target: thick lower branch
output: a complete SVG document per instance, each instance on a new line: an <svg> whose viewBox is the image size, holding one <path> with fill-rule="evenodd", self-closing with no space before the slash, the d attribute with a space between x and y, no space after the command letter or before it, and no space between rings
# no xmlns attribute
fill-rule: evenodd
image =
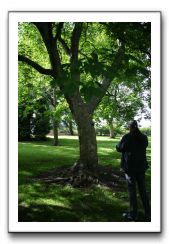
<svg viewBox="0 0 169 244"><path fill-rule="evenodd" d="M35 69L40 73L46 75L52 75L52 70L50 69L46 69L41 66L34 61L33 61L30 59L22 55L18 55L18 61L21 61L27 64Z"/></svg>

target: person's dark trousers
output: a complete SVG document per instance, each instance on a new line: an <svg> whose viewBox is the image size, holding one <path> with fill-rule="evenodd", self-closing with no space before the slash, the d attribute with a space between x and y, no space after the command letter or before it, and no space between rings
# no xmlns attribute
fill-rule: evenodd
<svg viewBox="0 0 169 244"><path fill-rule="evenodd" d="M141 174L131 175L125 174L125 177L127 182L129 195L130 205L130 215L131 215L133 219L137 219L137 210L138 212L137 203L136 185L137 183L139 192L142 202L146 218L151 218L151 211L149 203L149 200L146 192L145 181L145 174L143 173Z"/></svg>

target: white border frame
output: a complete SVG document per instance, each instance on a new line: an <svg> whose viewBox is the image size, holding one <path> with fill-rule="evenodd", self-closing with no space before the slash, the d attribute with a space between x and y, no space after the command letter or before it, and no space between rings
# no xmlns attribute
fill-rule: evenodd
<svg viewBox="0 0 169 244"><path fill-rule="evenodd" d="M160 71L161 73L161 47L161 12L114 12L108 11L100 12L86 12L88 11L70 12L63 11L57 12L27 12L9 12L9 232L160 232L161 230L161 157L160 153L161 141L160 128L161 116L160 106L161 98L161 86L160 82L161 78ZM18 222L18 128L18 62L18 22L32 22L35 21L60 21L65 22L63 21L100 22L151 22L151 53L152 58L151 67L152 86L151 89L152 93L151 97L152 101L152 107L151 111L152 117L152 133L151 146L152 150L151 155L151 159L152 163L151 168L151 203L152 218L151 222L67 222Z"/></svg>

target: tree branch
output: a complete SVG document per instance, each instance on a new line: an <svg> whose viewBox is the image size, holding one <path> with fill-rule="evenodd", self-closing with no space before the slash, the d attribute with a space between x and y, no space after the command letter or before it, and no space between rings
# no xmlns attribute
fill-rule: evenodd
<svg viewBox="0 0 169 244"><path fill-rule="evenodd" d="M46 69L41 66L35 62L28 58L22 55L18 55L18 61L21 61L29 65L35 69L40 73L46 75L52 75L52 70L50 69Z"/></svg>
<svg viewBox="0 0 169 244"><path fill-rule="evenodd" d="M79 42L82 31L82 24L84 23L81 23L77 22L77 24L76 22L72 33L71 44L71 54L72 52L71 62L73 66L76 66L78 62L78 54Z"/></svg>
<svg viewBox="0 0 169 244"><path fill-rule="evenodd" d="M61 44L67 55L71 57L71 51L67 44L61 37L62 36L58 37L58 40Z"/></svg>
<svg viewBox="0 0 169 244"><path fill-rule="evenodd" d="M93 95L89 102L87 104L89 113L93 113L93 112L97 106L98 106L106 92L110 85L111 81L110 79L106 78L105 77L102 81L102 83L100 87L100 96L97 96Z"/></svg>
<svg viewBox="0 0 169 244"><path fill-rule="evenodd" d="M101 92L100 94L102 94L99 96L95 96L95 94L87 104L88 108L88 110L91 114L94 111L101 101L109 87L113 78L110 79L106 77L104 77L103 81L102 79L102 83L99 88ZM121 67L122 62L125 52L125 44L122 42L120 42L120 45L115 57L115 60L114 60L112 72L115 74L113 74L114 78L116 76L118 72Z"/></svg>
<svg viewBox="0 0 169 244"><path fill-rule="evenodd" d="M58 27L57 25L56 37L55 35L54 39L56 42L61 36L61 31L63 27L64 23L65 22L59 22Z"/></svg>
<svg viewBox="0 0 169 244"><path fill-rule="evenodd" d="M50 22L33 22L33 23L38 29L41 35L47 50L49 55L51 65L53 72L53 76L56 78L60 76L61 68L61 62L60 57L55 40L53 36L52 27L52 23ZM57 32L59 36L59 34L61 30L63 23L60 23L60 24L57 29Z"/></svg>

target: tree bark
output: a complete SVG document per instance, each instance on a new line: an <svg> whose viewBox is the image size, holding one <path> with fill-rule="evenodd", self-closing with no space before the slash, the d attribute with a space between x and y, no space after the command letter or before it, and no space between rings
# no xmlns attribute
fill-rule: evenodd
<svg viewBox="0 0 169 244"><path fill-rule="evenodd" d="M84 117L77 123L79 123L78 128L79 137L80 149L80 157L79 161L80 165L83 169L94 173L96 170L98 166L97 146L95 129L93 123L92 119L90 116L84 115Z"/></svg>
<svg viewBox="0 0 169 244"><path fill-rule="evenodd" d="M98 165L97 144L96 138L96 134L93 121L92 119L92 115L89 111L88 107L82 100L79 93L77 92L74 96L68 97L67 98L70 108L76 122L78 130L79 141L80 151L80 157L76 164L75 165L75 170L79 170L84 172L86 171L92 173L92 174L97 172Z"/></svg>
<svg viewBox="0 0 169 244"><path fill-rule="evenodd" d="M69 121L68 123L70 135L72 135L73 137L74 134L72 122L73 121Z"/></svg>
<svg viewBox="0 0 169 244"><path fill-rule="evenodd" d="M110 124L109 127L110 134L110 138L115 138L115 134L113 124Z"/></svg>
<svg viewBox="0 0 169 244"><path fill-rule="evenodd" d="M58 132L58 122L54 117L53 119L53 128L54 140L53 144L54 146L58 146L59 145Z"/></svg>

